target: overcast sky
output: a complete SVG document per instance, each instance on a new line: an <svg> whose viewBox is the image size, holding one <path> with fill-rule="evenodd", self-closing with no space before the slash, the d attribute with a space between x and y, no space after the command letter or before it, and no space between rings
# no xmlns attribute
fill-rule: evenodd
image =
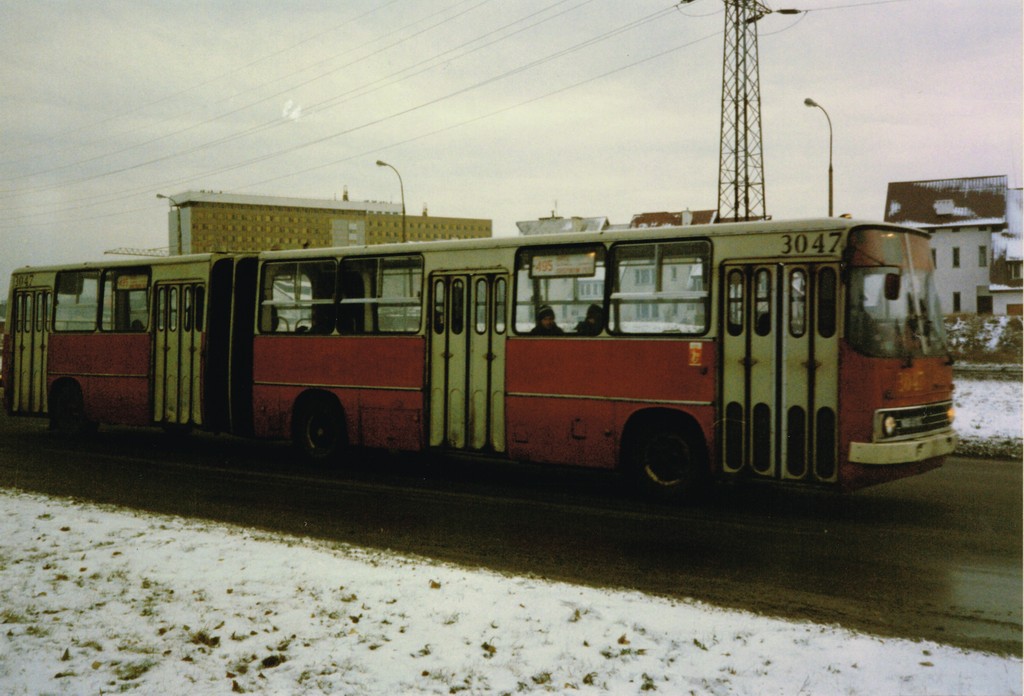
<svg viewBox="0 0 1024 696"><path fill-rule="evenodd" d="M400 202L395 173L373 165L378 158L392 163L403 176L409 214L492 218L496 235L515 234L515 222L550 215L604 216L625 223L635 212L716 208L717 194L724 13L722 0L697 0L677 7L671 0L346 0L77 1L0 0L0 291L6 296L10 271L21 265L96 260L106 249L167 247L167 203L155 195L198 190L339 199L346 185L351 198ZM1022 3L1018 0L771 0L770 7L808 10L798 15L771 14L758 22L766 210L777 219L823 215L827 212L828 125L823 113L802 103L811 96L829 112L834 130L835 209L858 217L881 218L887 182L1005 174L1014 188L1022 185Z"/></svg>

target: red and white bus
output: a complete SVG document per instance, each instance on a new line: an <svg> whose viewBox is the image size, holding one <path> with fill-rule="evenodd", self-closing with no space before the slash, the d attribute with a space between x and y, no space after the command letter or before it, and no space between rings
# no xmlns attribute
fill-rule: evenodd
<svg viewBox="0 0 1024 696"><path fill-rule="evenodd" d="M914 229L836 218L493 239L268 252L255 256L186 257L159 262L18 270L13 277L4 364L8 412L44 415L67 430L98 422L191 426L263 438L288 438L314 459L338 459L349 446L473 453L485 457L622 470L665 497L693 495L713 478L744 478L849 490L937 468L957 444L952 425L952 374L935 287L928 236ZM144 327L130 329L136 314Z"/></svg>
<svg viewBox="0 0 1024 696"><path fill-rule="evenodd" d="M9 327L3 346L4 406L11 415L48 416L53 428L67 433L93 429L97 424L160 425L175 431L194 426L217 430L247 432L251 417L251 346L253 289L256 265L255 257L205 255L141 261L127 261L19 269L13 273L8 304ZM237 331L245 335L235 342Z"/></svg>

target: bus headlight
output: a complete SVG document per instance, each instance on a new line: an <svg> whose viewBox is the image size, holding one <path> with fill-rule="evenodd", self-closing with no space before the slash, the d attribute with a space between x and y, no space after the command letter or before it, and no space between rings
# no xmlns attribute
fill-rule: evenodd
<svg viewBox="0 0 1024 696"><path fill-rule="evenodd" d="M888 415L884 417L882 424L884 436L889 437L893 436L896 432L898 424L897 419L892 415Z"/></svg>
<svg viewBox="0 0 1024 696"><path fill-rule="evenodd" d="M951 406L947 409L947 414L948 422L951 427L954 422L956 413L955 407Z"/></svg>

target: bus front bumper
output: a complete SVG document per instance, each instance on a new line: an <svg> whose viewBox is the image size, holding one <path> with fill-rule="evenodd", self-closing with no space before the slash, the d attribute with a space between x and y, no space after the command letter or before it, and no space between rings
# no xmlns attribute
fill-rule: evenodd
<svg viewBox="0 0 1024 696"><path fill-rule="evenodd" d="M952 453L956 448L958 441L956 433L950 429L942 432L911 440L885 443L851 443L850 448L849 461L855 463L882 466L924 461Z"/></svg>

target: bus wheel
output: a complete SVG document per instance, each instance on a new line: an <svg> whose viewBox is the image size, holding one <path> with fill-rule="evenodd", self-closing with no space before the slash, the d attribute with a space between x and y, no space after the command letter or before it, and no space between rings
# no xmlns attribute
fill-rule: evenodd
<svg viewBox="0 0 1024 696"><path fill-rule="evenodd" d="M83 396L77 384L67 383L57 388L50 399L50 429L65 435L81 435L96 431L97 425L86 418Z"/></svg>
<svg viewBox="0 0 1024 696"><path fill-rule="evenodd" d="M335 403L327 399L309 399L300 403L295 410L293 425L293 443L309 459L316 462L323 462L335 458L344 447L346 440L344 417L340 407Z"/></svg>
<svg viewBox="0 0 1024 696"><path fill-rule="evenodd" d="M705 491L707 479L702 449L692 438L677 428L661 426L650 426L639 433L632 445L632 469L645 493L653 497L665 500L692 502L700 498Z"/></svg>

